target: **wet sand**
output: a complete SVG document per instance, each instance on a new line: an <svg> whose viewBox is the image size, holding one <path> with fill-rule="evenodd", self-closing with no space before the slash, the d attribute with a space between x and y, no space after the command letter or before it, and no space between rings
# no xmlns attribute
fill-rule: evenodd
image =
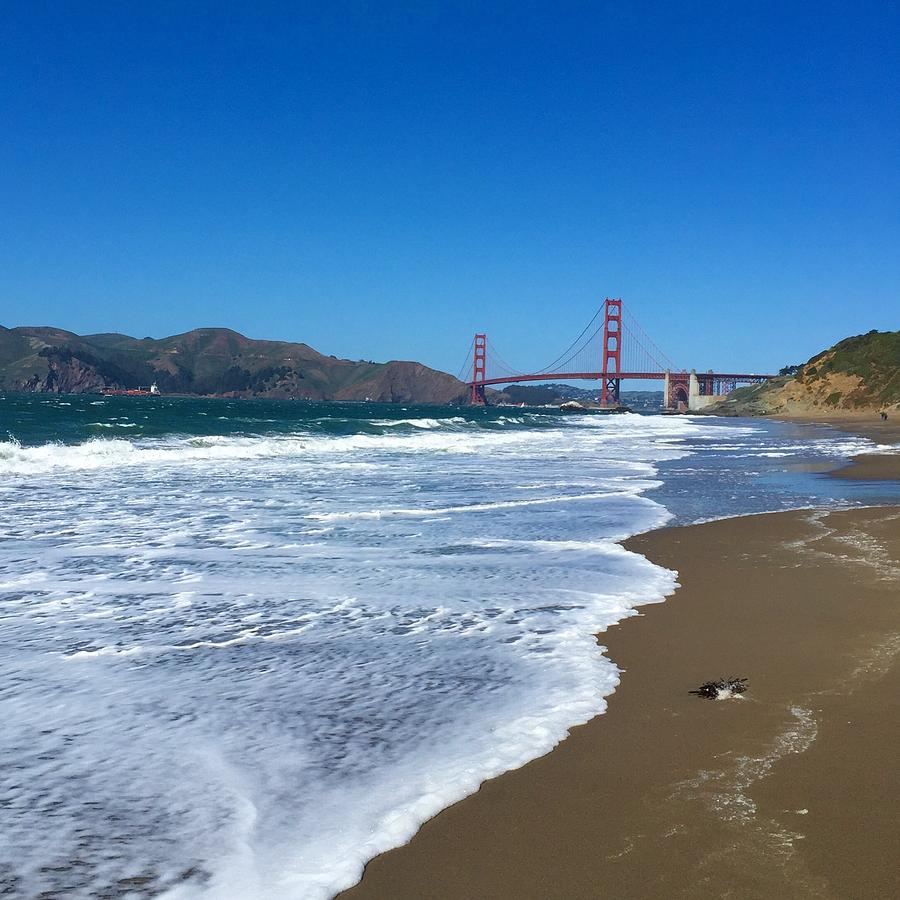
<svg viewBox="0 0 900 900"><path fill-rule="evenodd" d="M900 446L900 417L896 416L885 421L881 421L870 413L864 415L852 416L836 416L823 419L792 417L778 417L779 420L803 424L822 424L865 437L878 444ZM900 451L882 454L866 454L854 457L848 465L830 473L836 477L854 480L900 480Z"/></svg>
<svg viewBox="0 0 900 900"><path fill-rule="evenodd" d="M624 674L605 714L576 729L552 753L485 783L477 793L428 821L409 844L372 860L361 883L341 896L344 900L514 898L880 898L900 894L895 852L900 843L900 781L896 759L900 738L900 507L850 511L779 513L663 530L631 539L626 546L679 573L680 589L665 604L651 605L598 637ZM687 693L703 681L721 675L747 676L751 686L744 699L708 701Z"/></svg>
<svg viewBox="0 0 900 900"><path fill-rule="evenodd" d="M797 417L799 416L773 416L780 421L826 425L844 431L864 436L879 444L900 444L900 415L892 413L888 420L882 422L876 415L870 412L853 416L847 415Z"/></svg>
<svg viewBox="0 0 900 900"><path fill-rule="evenodd" d="M847 466L829 473L835 477L856 480L900 480L900 453L895 454L870 454L854 457Z"/></svg>

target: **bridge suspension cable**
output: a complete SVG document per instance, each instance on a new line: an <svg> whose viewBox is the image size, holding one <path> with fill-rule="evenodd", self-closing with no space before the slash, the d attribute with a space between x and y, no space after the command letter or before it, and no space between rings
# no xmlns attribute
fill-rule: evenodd
<svg viewBox="0 0 900 900"><path fill-rule="evenodd" d="M534 371L534 374L562 375L568 372L600 371L602 364L603 307L599 307L587 324L567 348L550 363ZM624 311L621 339L622 345L622 371L681 371L646 333L635 318L629 312ZM522 374L503 360L492 345L489 366L492 371L496 371L496 376Z"/></svg>
<svg viewBox="0 0 900 900"><path fill-rule="evenodd" d="M517 376L525 374L520 370L515 369L504 360L497 351L492 342L487 341L487 356L488 364L492 372L499 373L493 377L499 377L503 375L510 375Z"/></svg>
<svg viewBox="0 0 900 900"><path fill-rule="evenodd" d="M470 343L467 355L465 360L456 376L459 381L469 382L473 367L474 345L474 338Z"/></svg>
<svg viewBox="0 0 900 900"><path fill-rule="evenodd" d="M666 380L666 405L671 408L679 398L678 390L687 398L689 389L692 396L717 396L723 384L759 383L774 376L751 374L725 374L708 371L700 375L678 368L645 332L633 316L623 311L621 298L607 298L579 335L560 356L542 369L524 373L510 366L481 332L476 334L460 374L461 379L466 377L466 369L471 363L470 400L474 405L486 403L486 386L518 382L535 382L557 378L561 380L601 380L601 405L610 406L619 403L620 381L631 379L657 381Z"/></svg>
<svg viewBox="0 0 900 900"><path fill-rule="evenodd" d="M569 356L568 355L579 343L600 315L602 309L598 308L594 315L574 341L552 362L546 366L536 370L537 373L560 371L564 369L564 361L566 361L583 349L584 345L580 347ZM598 333L600 326L586 339L585 346Z"/></svg>
<svg viewBox="0 0 900 900"><path fill-rule="evenodd" d="M543 367L532 371L533 375L545 374L549 377L563 376L567 373L601 372L603 356L604 307L600 306L579 334L557 358ZM620 339L622 371L645 372L681 371L645 332L633 315L624 310ZM486 340L485 347L486 377L490 379L521 376L525 373L509 364L498 351L494 343ZM472 370L474 351L473 342L458 377L467 381Z"/></svg>
<svg viewBox="0 0 900 900"><path fill-rule="evenodd" d="M672 361L643 330L637 320L625 308L623 319L623 369L635 371L681 371Z"/></svg>
<svg viewBox="0 0 900 900"><path fill-rule="evenodd" d="M602 341L600 337L603 330L603 322L599 322L594 328L567 357L554 366L558 373L581 371L599 371L600 367L601 349Z"/></svg>

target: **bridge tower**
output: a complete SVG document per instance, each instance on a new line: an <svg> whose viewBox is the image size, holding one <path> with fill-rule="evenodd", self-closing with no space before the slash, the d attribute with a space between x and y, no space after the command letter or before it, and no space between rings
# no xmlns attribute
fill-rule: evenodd
<svg viewBox="0 0 900 900"><path fill-rule="evenodd" d="M476 333L474 338L472 382L470 388L470 402L474 405L485 405L485 390L484 381L486 377L486 333Z"/></svg>
<svg viewBox="0 0 900 900"><path fill-rule="evenodd" d="M622 335L621 326L622 304L621 299L613 299L607 298L605 302L605 311L602 359L602 384L601 401L602 405L618 405L620 392L620 380L618 376L621 371L621 341Z"/></svg>

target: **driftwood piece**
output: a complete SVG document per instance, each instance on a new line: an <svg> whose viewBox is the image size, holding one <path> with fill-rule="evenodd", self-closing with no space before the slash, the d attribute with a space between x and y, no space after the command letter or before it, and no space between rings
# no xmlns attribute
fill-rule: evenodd
<svg viewBox="0 0 900 900"><path fill-rule="evenodd" d="M690 691L689 693L709 699L715 699L744 693L748 688L748 678L742 678L732 677L724 678L708 681L701 685L699 689Z"/></svg>

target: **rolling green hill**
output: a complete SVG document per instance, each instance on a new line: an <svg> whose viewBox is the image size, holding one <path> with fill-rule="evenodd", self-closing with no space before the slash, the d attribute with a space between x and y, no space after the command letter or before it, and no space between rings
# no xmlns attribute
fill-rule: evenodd
<svg viewBox="0 0 900 900"><path fill-rule="evenodd" d="M205 328L161 339L138 338L112 333L80 336L60 329L45 327L0 328L0 390L64 393L96 393L106 388L121 389L145 387L156 381L161 392L213 396L257 396L322 400L373 400L387 402L453 403L465 397L466 386L451 376L414 362L394 361L383 363L347 360L321 354L304 343L253 340L225 328Z"/></svg>

